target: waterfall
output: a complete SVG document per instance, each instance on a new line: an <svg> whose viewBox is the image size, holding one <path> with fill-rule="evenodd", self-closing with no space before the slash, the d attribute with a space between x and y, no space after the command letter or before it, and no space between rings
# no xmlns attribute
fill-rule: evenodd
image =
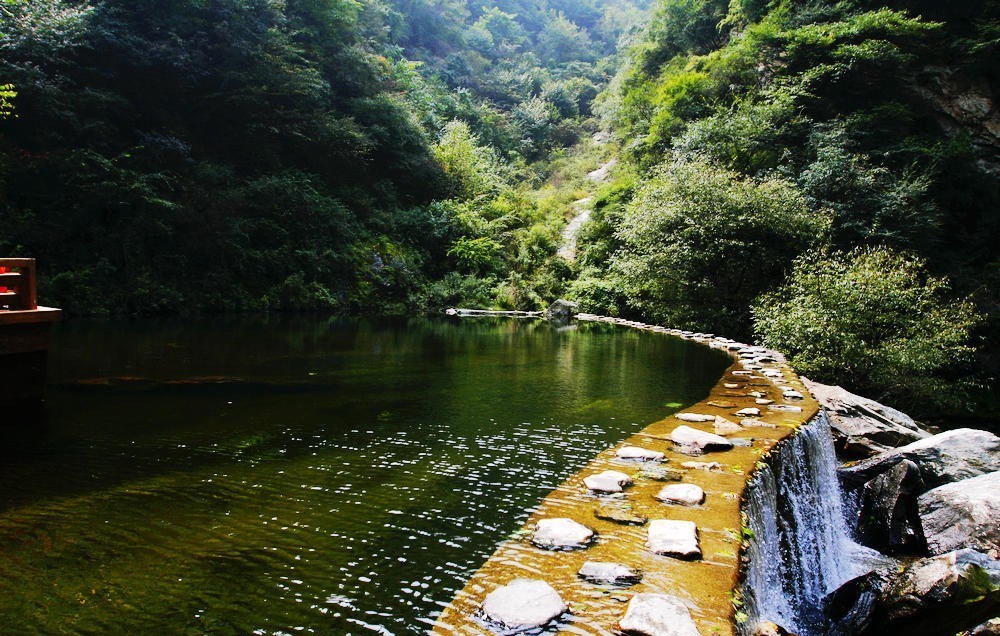
<svg viewBox="0 0 1000 636"><path fill-rule="evenodd" d="M772 621L800 636L823 636L827 631L822 611L822 599L847 580L863 572L855 557L862 548L854 543L845 520L842 495L836 472L837 465L826 415L822 413L785 441L767 458L748 483L743 505L748 531L747 565L742 590L747 620L740 627L741 635L750 635L759 620Z"/></svg>

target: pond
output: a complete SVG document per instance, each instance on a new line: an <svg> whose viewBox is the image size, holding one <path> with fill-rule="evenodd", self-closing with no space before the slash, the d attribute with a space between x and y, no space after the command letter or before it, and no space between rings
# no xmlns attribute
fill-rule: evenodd
<svg viewBox="0 0 1000 636"><path fill-rule="evenodd" d="M5 422L0 432L0 612L8 633L315 634L421 634L502 539L515 532L542 498L595 454L646 425L704 397L729 363L727 355L679 339L591 323L560 329L544 321L483 320L348 321L302 316L260 319L139 322L66 322L55 331L44 420Z"/></svg>

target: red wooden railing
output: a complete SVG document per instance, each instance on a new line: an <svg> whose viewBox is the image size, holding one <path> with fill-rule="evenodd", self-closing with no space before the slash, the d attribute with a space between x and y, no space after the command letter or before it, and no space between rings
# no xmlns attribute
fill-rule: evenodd
<svg viewBox="0 0 1000 636"><path fill-rule="evenodd" d="M0 258L0 311L8 310L13 311L38 310L36 286L36 266L35 259L25 258Z"/></svg>

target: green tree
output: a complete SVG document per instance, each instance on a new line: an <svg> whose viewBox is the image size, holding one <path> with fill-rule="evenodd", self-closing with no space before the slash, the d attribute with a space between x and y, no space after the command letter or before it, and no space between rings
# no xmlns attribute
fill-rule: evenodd
<svg viewBox="0 0 1000 636"><path fill-rule="evenodd" d="M867 247L848 252L816 253L798 258L785 286L758 299L753 308L754 328L762 343L786 353L797 370L820 381L834 382L925 413L934 407L953 406L961 401L961 391L953 373L971 356L970 331L978 320L971 301L951 299L947 279L929 275L923 259L881 247Z"/></svg>

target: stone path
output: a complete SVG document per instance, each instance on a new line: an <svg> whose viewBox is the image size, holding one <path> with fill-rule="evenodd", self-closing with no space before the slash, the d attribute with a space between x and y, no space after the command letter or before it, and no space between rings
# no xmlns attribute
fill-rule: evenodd
<svg viewBox="0 0 1000 636"><path fill-rule="evenodd" d="M566 610L541 622L545 633L605 635L625 628L652 636L734 635L732 592L736 586L741 545L740 497L748 477L762 456L817 412L817 405L778 353L706 334L668 329L620 319L580 314L578 320L605 322L690 339L728 352L735 360L705 400L648 427L602 453L543 500L515 537L503 543L440 615L431 634L482 635L513 632L511 623L493 621L483 602L496 614L496 595L522 599L509 615L546 616L546 611L535 611L529 595L507 593L509 585L523 591L531 580L548 611L563 606Z"/></svg>

